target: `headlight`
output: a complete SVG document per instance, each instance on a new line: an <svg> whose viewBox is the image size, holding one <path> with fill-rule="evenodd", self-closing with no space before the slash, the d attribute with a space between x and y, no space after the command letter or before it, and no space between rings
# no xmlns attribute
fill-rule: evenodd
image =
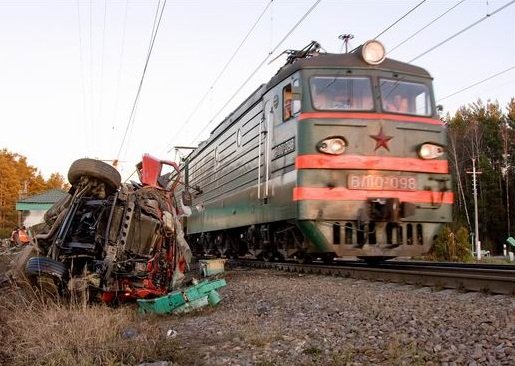
<svg viewBox="0 0 515 366"><path fill-rule="evenodd" d="M434 159L443 155L444 151L443 147L439 145L429 143L425 143L425 144L420 145L418 149L418 153L419 157L426 160L430 159Z"/></svg>
<svg viewBox="0 0 515 366"><path fill-rule="evenodd" d="M385 49L383 45L379 41L375 40L369 40L363 44L361 52L362 52L362 56L365 61L369 64L374 65L380 64L385 58Z"/></svg>
<svg viewBox="0 0 515 366"><path fill-rule="evenodd" d="M339 155L344 153L347 145L344 139L340 137L332 137L323 140L318 143L317 146L318 151L328 154L335 155Z"/></svg>

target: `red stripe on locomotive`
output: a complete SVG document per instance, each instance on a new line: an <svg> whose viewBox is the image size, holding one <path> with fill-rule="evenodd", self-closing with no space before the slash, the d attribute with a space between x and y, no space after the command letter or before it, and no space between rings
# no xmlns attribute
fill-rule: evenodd
<svg viewBox="0 0 515 366"><path fill-rule="evenodd" d="M356 190L352 190L340 187L334 188L308 187L295 187L293 193L293 201L312 200L336 200L359 201L367 200L369 198L397 198L402 202L424 203L433 204L452 204L454 201L454 194L451 192L442 192L422 191L424 190L406 192L402 191L378 191Z"/></svg>
<svg viewBox="0 0 515 366"><path fill-rule="evenodd" d="M308 112L306 113L301 113L297 118L298 120L311 119L361 119L384 120L390 120L400 122L404 122L423 123L437 125L441 126L444 124L440 120L432 118L421 117L413 116L409 116L393 114L377 113L363 113L341 112Z"/></svg>
<svg viewBox="0 0 515 366"><path fill-rule="evenodd" d="M348 155L330 156L315 154L310 155L299 155L296 159L296 169L347 169L370 170L408 171L413 172L436 173L449 174L448 163L446 160L423 160L415 158L388 157L374 156Z"/></svg>

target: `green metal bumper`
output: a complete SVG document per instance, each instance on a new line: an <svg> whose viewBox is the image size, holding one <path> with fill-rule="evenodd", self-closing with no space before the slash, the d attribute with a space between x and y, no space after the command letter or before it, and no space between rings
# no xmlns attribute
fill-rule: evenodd
<svg viewBox="0 0 515 366"><path fill-rule="evenodd" d="M158 298L146 300L147 299L137 299L140 313L154 313L158 314L177 313L185 312L205 306L209 304L213 306L219 303L222 300L216 290L226 286L226 281L222 279L211 281L204 281L195 285L182 290L177 290L172 292L167 295Z"/></svg>

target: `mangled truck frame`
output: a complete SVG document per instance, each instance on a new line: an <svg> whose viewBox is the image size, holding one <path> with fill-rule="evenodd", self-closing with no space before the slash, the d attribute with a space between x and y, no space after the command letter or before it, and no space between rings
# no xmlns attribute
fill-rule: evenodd
<svg viewBox="0 0 515 366"><path fill-rule="evenodd" d="M136 167L141 183L132 182L121 184L121 176L114 167L99 160L87 159L76 160L69 169L68 178L72 186L68 195L46 212L44 227L33 237L38 255L29 259L25 267L26 274L33 283L54 283L62 294L87 294L88 298L98 298L107 303L120 302L136 298L146 298L163 295L178 285L191 258L191 252L184 238L173 194L180 181L180 173L176 163L159 160L147 154ZM171 180L160 174L164 164L170 166L177 172Z"/></svg>

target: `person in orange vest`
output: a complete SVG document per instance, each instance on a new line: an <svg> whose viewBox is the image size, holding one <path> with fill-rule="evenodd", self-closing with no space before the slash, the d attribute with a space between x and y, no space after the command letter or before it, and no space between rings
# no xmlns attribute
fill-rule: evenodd
<svg viewBox="0 0 515 366"><path fill-rule="evenodd" d="M18 233L18 237L20 244L25 245L29 243L30 242L30 238L26 230L26 226L22 226Z"/></svg>
<svg viewBox="0 0 515 366"><path fill-rule="evenodd" d="M16 245L25 245L29 243L30 242L30 238L26 231L26 230L25 226L20 227L22 228L17 227L12 231L10 239L12 244Z"/></svg>

